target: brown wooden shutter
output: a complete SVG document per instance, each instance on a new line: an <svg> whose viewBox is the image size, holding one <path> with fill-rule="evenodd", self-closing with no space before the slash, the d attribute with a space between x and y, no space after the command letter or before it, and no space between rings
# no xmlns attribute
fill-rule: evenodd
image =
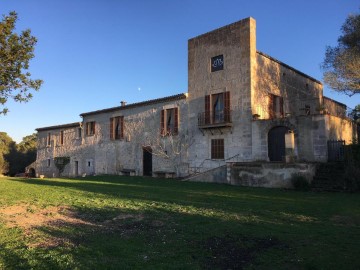
<svg viewBox="0 0 360 270"><path fill-rule="evenodd" d="M224 93L224 120L225 122L229 122L231 121L230 106L230 92L228 91Z"/></svg>
<svg viewBox="0 0 360 270"><path fill-rule="evenodd" d="M120 129L121 127L120 134L120 138L123 139L124 137L124 116L121 116L120 119Z"/></svg>
<svg viewBox="0 0 360 270"><path fill-rule="evenodd" d="M284 102L283 97L279 97L280 100L279 104L280 102L280 113L281 117L284 117Z"/></svg>
<svg viewBox="0 0 360 270"><path fill-rule="evenodd" d="M165 134L165 110L162 110L161 113L160 127L161 135L164 136Z"/></svg>
<svg viewBox="0 0 360 270"><path fill-rule="evenodd" d="M179 118L178 112L178 108L174 108L174 118L175 116L174 123L174 135L177 135L178 133L178 121L179 123L178 119L179 121L178 116Z"/></svg>
<svg viewBox="0 0 360 270"><path fill-rule="evenodd" d="M95 122L91 122L92 131L93 131L92 135L95 135Z"/></svg>
<svg viewBox="0 0 360 270"><path fill-rule="evenodd" d="M210 124L210 95L206 95L205 98L205 124Z"/></svg>
<svg viewBox="0 0 360 270"><path fill-rule="evenodd" d="M274 118L274 106L275 104L274 99L274 95L270 94L269 93L269 98L268 109L269 117L270 119Z"/></svg>
<svg viewBox="0 0 360 270"><path fill-rule="evenodd" d="M110 139L113 140L114 140L114 118L110 118Z"/></svg>

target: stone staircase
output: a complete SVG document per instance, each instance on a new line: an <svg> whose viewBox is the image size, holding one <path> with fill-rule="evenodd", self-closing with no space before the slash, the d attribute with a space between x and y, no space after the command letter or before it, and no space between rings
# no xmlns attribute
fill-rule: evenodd
<svg viewBox="0 0 360 270"><path fill-rule="evenodd" d="M327 163L322 163L318 164L317 168L316 173L311 184L312 190L323 191L342 191L346 190L345 176L345 164L342 162L329 162Z"/></svg>

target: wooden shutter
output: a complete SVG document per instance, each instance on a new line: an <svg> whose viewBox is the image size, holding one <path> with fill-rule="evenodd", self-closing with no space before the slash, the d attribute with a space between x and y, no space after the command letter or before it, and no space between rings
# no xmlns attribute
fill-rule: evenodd
<svg viewBox="0 0 360 270"><path fill-rule="evenodd" d="M283 97L279 97L280 100L279 101L280 109L279 107L280 111L280 116L283 117L284 117L284 102Z"/></svg>
<svg viewBox="0 0 360 270"><path fill-rule="evenodd" d="M121 116L120 119L120 129L121 127L120 134L120 138L123 139L124 137L124 116Z"/></svg>
<svg viewBox="0 0 360 270"><path fill-rule="evenodd" d="M92 128L93 132L92 135L95 135L95 122L96 121L92 122Z"/></svg>
<svg viewBox="0 0 360 270"><path fill-rule="evenodd" d="M90 122L87 122L86 125L86 135L89 136L90 134Z"/></svg>
<svg viewBox="0 0 360 270"><path fill-rule="evenodd" d="M228 91L224 93L224 121L228 123L229 122L231 122L230 107L230 92Z"/></svg>
<svg viewBox="0 0 360 270"><path fill-rule="evenodd" d="M178 133L178 124L179 123L178 119L179 121L178 116L179 118L178 112L178 108L174 108L174 119L175 117L174 122L174 135L177 135Z"/></svg>
<svg viewBox="0 0 360 270"><path fill-rule="evenodd" d="M212 139L211 142L211 159L224 159L224 139Z"/></svg>
<svg viewBox="0 0 360 270"><path fill-rule="evenodd" d="M164 136L165 134L165 110L162 110L161 112L160 127L161 135Z"/></svg>
<svg viewBox="0 0 360 270"><path fill-rule="evenodd" d="M114 118L110 118L110 139L113 140L114 140Z"/></svg>
<svg viewBox="0 0 360 270"><path fill-rule="evenodd" d="M273 94L269 94L268 112L269 116L270 119L274 118L274 111L275 113L274 108L275 103L274 100L274 96Z"/></svg>
<svg viewBox="0 0 360 270"><path fill-rule="evenodd" d="M205 124L210 124L210 95L206 95L205 98Z"/></svg>
<svg viewBox="0 0 360 270"><path fill-rule="evenodd" d="M64 130L60 131L60 144L63 145L64 143L64 131L62 131Z"/></svg>

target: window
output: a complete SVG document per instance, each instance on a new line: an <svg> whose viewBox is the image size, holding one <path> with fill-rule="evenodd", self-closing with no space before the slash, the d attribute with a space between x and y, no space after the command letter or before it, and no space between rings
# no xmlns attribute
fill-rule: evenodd
<svg viewBox="0 0 360 270"><path fill-rule="evenodd" d="M277 96L272 94L270 94L269 98L269 102L268 107L269 105L269 118L279 118L284 116L283 103L283 99L281 96Z"/></svg>
<svg viewBox="0 0 360 270"><path fill-rule="evenodd" d="M212 139L211 142L211 159L224 159L224 139Z"/></svg>
<svg viewBox="0 0 360 270"><path fill-rule="evenodd" d="M47 159L47 167L50 167L51 163L51 159Z"/></svg>
<svg viewBox="0 0 360 270"><path fill-rule="evenodd" d="M205 124L208 124L230 122L230 92L223 92L217 94L209 95L205 96Z"/></svg>
<svg viewBox="0 0 360 270"><path fill-rule="evenodd" d="M223 70L224 66L224 62L223 55L217 55L219 56L212 57L211 60L211 72L220 71L218 70Z"/></svg>
<svg viewBox="0 0 360 270"><path fill-rule="evenodd" d="M117 116L119 117L114 117L110 118L110 139L113 140L119 140L124 138L123 127L124 121L124 117L122 116Z"/></svg>
<svg viewBox="0 0 360 270"><path fill-rule="evenodd" d="M79 139L82 138L82 128L78 128L77 131L77 136Z"/></svg>
<svg viewBox="0 0 360 270"><path fill-rule="evenodd" d="M47 146L50 146L51 144L51 133L48 133L47 138Z"/></svg>
<svg viewBox="0 0 360 270"><path fill-rule="evenodd" d="M60 144L63 145L64 143L64 131L62 131L64 130L60 131Z"/></svg>
<svg viewBox="0 0 360 270"><path fill-rule="evenodd" d="M93 122L87 122L86 125L86 136L91 136L95 134L95 121L91 121Z"/></svg>
<svg viewBox="0 0 360 270"><path fill-rule="evenodd" d="M161 111L161 135L165 136L166 135L174 135L178 134L178 108L172 108L170 109L165 109Z"/></svg>

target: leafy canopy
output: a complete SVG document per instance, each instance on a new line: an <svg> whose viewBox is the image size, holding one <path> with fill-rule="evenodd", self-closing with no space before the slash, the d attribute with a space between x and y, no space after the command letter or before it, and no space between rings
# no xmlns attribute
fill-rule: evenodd
<svg viewBox="0 0 360 270"><path fill-rule="evenodd" d="M353 15L349 15L342 27L342 34L338 39L338 45L334 47L327 46L324 62L322 64L322 68L324 72L324 82L336 91L341 92L347 95L352 96L360 93L360 14Z"/></svg>
<svg viewBox="0 0 360 270"><path fill-rule="evenodd" d="M23 31L19 34L15 33L15 24L18 18L17 13L13 11L6 16L4 14L2 21L0 21L0 107L0 114L5 114L9 111L5 106L5 104L10 98L18 102L27 102L32 98L32 94L30 93L30 89L39 90L43 81L38 79L34 80L30 78L31 74L27 71L29 68L29 62L34 56L34 48L37 42L37 39L31 35L31 30L29 29Z"/></svg>

